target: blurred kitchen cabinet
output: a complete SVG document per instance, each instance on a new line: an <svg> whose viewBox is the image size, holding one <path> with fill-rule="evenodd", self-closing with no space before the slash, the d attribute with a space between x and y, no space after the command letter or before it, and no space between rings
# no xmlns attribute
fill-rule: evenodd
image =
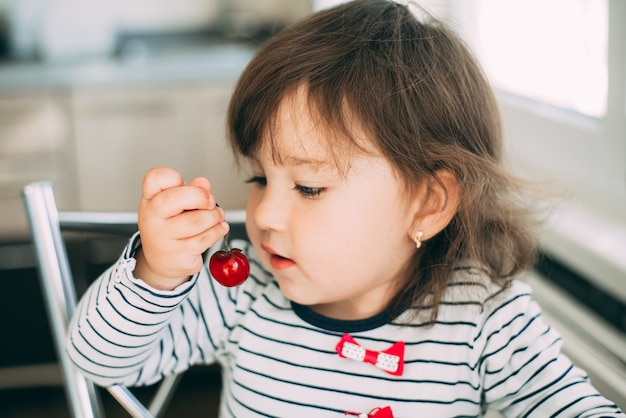
<svg viewBox="0 0 626 418"><path fill-rule="evenodd" d="M68 207L75 203L73 160L73 153L69 123L70 116L67 104L67 94L60 90L8 91L0 94L0 214L0 234L2 240L28 237L28 227L21 197L21 190L27 183L38 180L50 180L58 184L57 190L60 207Z"/></svg>
<svg viewBox="0 0 626 418"><path fill-rule="evenodd" d="M244 183L234 168L234 163L226 143L224 131L226 109L232 84L206 83L151 87L87 88L75 89L72 96L73 128L75 139L79 205L81 210L136 210L140 199L142 179L148 169L157 166L171 167L181 172L187 182L198 176L208 176L212 182L214 194L224 208L243 208L245 204Z"/></svg>

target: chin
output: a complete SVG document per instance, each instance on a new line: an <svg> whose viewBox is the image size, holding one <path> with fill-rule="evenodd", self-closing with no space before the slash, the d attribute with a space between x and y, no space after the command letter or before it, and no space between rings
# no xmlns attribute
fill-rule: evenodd
<svg viewBox="0 0 626 418"><path fill-rule="evenodd" d="M300 288L296 285L290 280L282 279L275 276L278 284L281 291L287 299L301 305L307 306L314 305L320 303L311 293L305 289Z"/></svg>

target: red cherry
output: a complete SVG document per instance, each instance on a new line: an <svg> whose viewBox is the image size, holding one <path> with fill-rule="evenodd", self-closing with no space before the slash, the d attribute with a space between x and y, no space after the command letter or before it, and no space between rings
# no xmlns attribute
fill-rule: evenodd
<svg viewBox="0 0 626 418"><path fill-rule="evenodd" d="M232 287L240 285L245 282L250 272L249 262L247 258L240 249L236 248L229 250L225 248L214 253L211 257L209 263L209 270L214 279L224 286L228 287Z"/></svg>

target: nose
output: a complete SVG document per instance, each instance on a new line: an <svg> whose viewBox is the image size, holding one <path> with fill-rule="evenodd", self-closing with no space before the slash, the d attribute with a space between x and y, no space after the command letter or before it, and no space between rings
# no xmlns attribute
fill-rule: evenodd
<svg viewBox="0 0 626 418"><path fill-rule="evenodd" d="M262 230L277 231L283 230L288 221L288 197L287 197L268 186L260 190L257 190L251 193L248 203L248 216L252 218L257 228Z"/></svg>

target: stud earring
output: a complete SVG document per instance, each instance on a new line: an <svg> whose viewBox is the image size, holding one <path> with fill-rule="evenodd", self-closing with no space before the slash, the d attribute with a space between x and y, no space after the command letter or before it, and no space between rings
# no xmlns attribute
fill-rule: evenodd
<svg viewBox="0 0 626 418"><path fill-rule="evenodd" d="M422 245L422 238L424 234L424 232L422 231L417 231L413 236L412 238L415 243L417 249L419 249Z"/></svg>

